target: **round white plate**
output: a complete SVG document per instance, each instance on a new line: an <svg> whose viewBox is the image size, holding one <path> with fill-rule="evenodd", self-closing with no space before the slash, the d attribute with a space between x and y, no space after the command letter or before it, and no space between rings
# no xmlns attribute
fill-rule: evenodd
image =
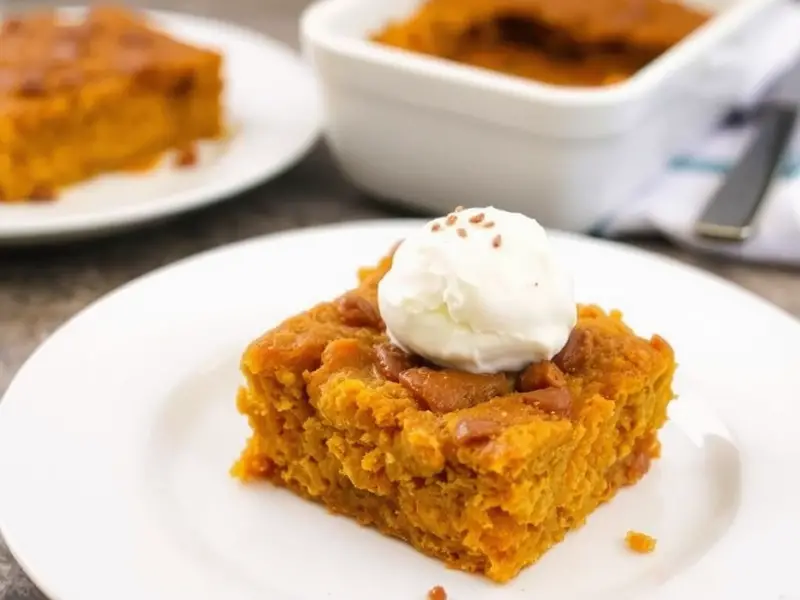
<svg viewBox="0 0 800 600"><path fill-rule="evenodd" d="M66 189L55 202L0 205L0 244L38 243L92 236L159 219L225 199L278 175L298 161L311 149L320 131L321 113L316 85L311 72L298 55L283 44L251 31L221 22L176 13L148 12L154 23L177 38L217 49L223 53L225 85L224 104L231 136L225 141L201 143L199 163L192 168L180 169L169 156L156 169L142 173L105 175Z"/></svg>
<svg viewBox="0 0 800 600"><path fill-rule="evenodd" d="M671 420L662 432L663 457L644 480L589 517L589 523L506 586L498 587L479 577L451 570L406 546L269 485L240 486L227 472L242 448L249 428L234 407L240 354L250 340L288 316L353 285L357 266L373 262L413 225L402 221L362 223L308 230L246 242L191 258L127 285L82 312L46 342L20 371L0 406L0 528L23 567L53 600L423 600L430 587L442 584L454 600L611 599L790 600L800 598L797 557L800 553L800 457L797 370L800 363L800 323L753 295L685 266L617 245L557 234L553 241L576 271L578 299L624 310L631 325L644 335L658 331L673 343L680 361ZM657 552L644 556L629 552L622 541L630 528L657 536Z"/></svg>

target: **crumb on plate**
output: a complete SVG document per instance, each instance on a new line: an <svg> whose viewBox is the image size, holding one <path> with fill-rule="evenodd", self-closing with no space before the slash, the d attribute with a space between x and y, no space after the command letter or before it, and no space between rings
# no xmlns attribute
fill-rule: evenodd
<svg viewBox="0 0 800 600"><path fill-rule="evenodd" d="M195 145L189 145L178 150L175 160L176 166L180 168L191 167L197 164L199 159L198 155L198 151Z"/></svg>
<svg viewBox="0 0 800 600"><path fill-rule="evenodd" d="M427 596L428 600L447 600L447 594L445 590L442 586L436 586L430 589Z"/></svg>
<svg viewBox="0 0 800 600"><path fill-rule="evenodd" d="M627 547L634 552L641 554L652 553L655 549L657 540L649 535L635 531L628 531L625 539Z"/></svg>

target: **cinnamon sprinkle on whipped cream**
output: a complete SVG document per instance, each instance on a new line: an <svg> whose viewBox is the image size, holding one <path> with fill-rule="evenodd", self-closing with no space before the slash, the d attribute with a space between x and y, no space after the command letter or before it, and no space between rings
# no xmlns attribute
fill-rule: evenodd
<svg viewBox="0 0 800 600"><path fill-rule="evenodd" d="M390 337L395 344L434 363L474 373L489 373L520 370L533 362L550 359L563 348L576 322L577 313L571 276L559 259L544 230L536 221L523 215L490 207L465 209L433 221L406 238L395 253L392 266L379 284L378 297L380 311Z"/></svg>

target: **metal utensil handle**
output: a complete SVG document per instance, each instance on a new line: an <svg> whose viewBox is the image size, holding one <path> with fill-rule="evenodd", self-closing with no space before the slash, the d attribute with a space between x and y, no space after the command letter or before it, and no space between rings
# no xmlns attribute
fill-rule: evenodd
<svg viewBox="0 0 800 600"><path fill-rule="evenodd" d="M695 224L695 232L703 237L733 241L744 241L752 234L759 208L780 165L791 140L797 115L797 106L771 105L765 107L758 123L758 130L755 138L707 205L702 215Z"/></svg>

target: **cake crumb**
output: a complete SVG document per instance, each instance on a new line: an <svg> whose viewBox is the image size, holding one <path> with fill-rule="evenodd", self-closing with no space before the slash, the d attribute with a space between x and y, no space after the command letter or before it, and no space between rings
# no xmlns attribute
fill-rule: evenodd
<svg viewBox="0 0 800 600"><path fill-rule="evenodd" d="M447 600L447 594L445 590L442 586L436 586L430 589L427 596L428 600Z"/></svg>
<svg viewBox="0 0 800 600"><path fill-rule="evenodd" d="M655 549L657 540L647 534L635 531L628 531L625 540L627 547L634 552L641 554L645 554L653 552Z"/></svg>
<svg viewBox="0 0 800 600"><path fill-rule="evenodd" d="M47 202L55 200L57 198L57 194L55 188L49 185L43 184L39 184L34 187L28 199L33 202Z"/></svg>
<svg viewBox="0 0 800 600"><path fill-rule="evenodd" d="M432 232L436 232L441 230L441 224L439 223L434 223L431 228Z"/></svg>
<svg viewBox="0 0 800 600"><path fill-rule="evenodd" d="M451 226L456 223L458 218L455 214L450 214L446 219L446 225Z"/></svg>
<svg viewBox="0 0 800 600"><path fill-rule="evenodd" d="M500 247L502 243L502 238L499 234L494 237L492 241L492 245L495 249Z"/></svg>
<svg viewBox="0 0 800 600"><path fill-rule="evenodd" d="M457 231L458 236L462 238L466 238L467 236L467 231L463 228L458 228Z"/></svg>
<svg viewBox="0 0 800 600"><path fill-rule="evenodd" d="M184 168L194 166L198 163L198 156L197 149L191 145L190 146L180 149L176 156L175 162L177 167Z"/></svg>

